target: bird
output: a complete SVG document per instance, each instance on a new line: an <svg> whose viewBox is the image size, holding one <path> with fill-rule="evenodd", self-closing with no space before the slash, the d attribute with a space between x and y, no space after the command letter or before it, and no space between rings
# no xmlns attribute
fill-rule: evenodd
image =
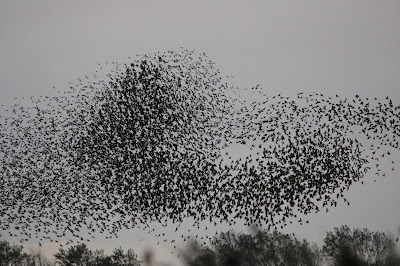
<svg viewBox="0 0 400 266"><path fill-rule="evenodd" d="M320 211L320 202L327 210L338 205L337 201L352 184L362 180L372 167L384 175L381 163L391 155L393 150L399 150L400 108L388 97L381 100L363 99L358 95L351 99L338 96L329 97L317 92L307 94L301 92L292 97L280 93L268 96L259 93L262 89L260 85L244 90L225 82L219 69L203 54L194 57L195 51L182 49L178 51L157 52L139 56L129 64L111 63L99 68L115 67L103 77L98 73L70 83L67 91L58 91L55 97L43 96L17 100L0 116L0 176L4 189L0 190L0 231L7 232L12 226L25 239L40 236L42 232L53 230L47 237L67 236L84 242L84 231L106 233L115 237L124 228L140 228L152 233L151 222L157 222L165 228L169 223L181 225L185 220L194 221L193 227L187 230L194 230L204 223L206 232L221 223L259 224L272 228L287 225L286 219L296 218L295 213L308 214ZM244 95L254 94L256 99L246 100ZM167 242L167 236L163 232L157 235ZM235 147L241 151L238 155L231 151ZM382 154L381 146L386 148Z"/></svg>

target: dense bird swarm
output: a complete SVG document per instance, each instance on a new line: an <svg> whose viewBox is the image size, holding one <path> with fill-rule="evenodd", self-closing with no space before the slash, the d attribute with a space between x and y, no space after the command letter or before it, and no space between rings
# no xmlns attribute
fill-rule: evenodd
<svg viewBox="0 0 400 266"><path fill-rule="evenodd" d="M335 206L352 183L360 181L369 169L379 175L385 175L379 161L400 149L400 107L394 105L390 99L381 101L357 96L353 99L326 97L320 93L307 94L299 93L294 97L266 96L258 86L249 90L241 90L224 82L219 71L205 55L183 50L140 56L130 64L112 64L113 70L104 78L95 75L81 79L68 90L54 95L22 99L1 114L0 133L1 186L0 195L0 229L25 240L33 237L55 239L68 235L83 240L82 230L92 235L99 231L115 235L121 228L146 227L152 222L177 225L187 219L192 219L197 227L202 221L234 223L241 221L249 225L284 226L299 213L306 214ZM256 95L255 100L243 99L251 94Z"/></svg>

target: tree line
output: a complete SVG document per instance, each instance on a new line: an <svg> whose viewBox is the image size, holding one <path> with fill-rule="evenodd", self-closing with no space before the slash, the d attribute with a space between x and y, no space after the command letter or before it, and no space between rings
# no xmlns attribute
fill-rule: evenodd
<svg viewBox="0 0 400 266"><path fill-rule="evenodd" d="M32 251L28 253L23 251L23 245L12 245L4 240L0 242L0 266L54 266L52 265L75 266L137 266L141 265L136 253L132 249L128 249L126 252L120 247L115 249L111 255L105 254L103 249L90 250L85 244L80 244L73 246L71 246L67 249L60 248L58 252L54 254L55 262L50 261L43 255L41 251Z"/></svg>
<svg viewBox="0 0 400 266"><path fill-rule="evenodd" d="M230 231L221 233L215 238L209 246L204 248L191 262L191 266L209 265L210 266L235 265L246 266L254 265L277 266L283 265L304 266L317 266L321 265L344 266L375 266L380 265L385 266L400 265L400 258L397 256L395 248L395 241L391 239L383 232L378 231L374 232L366 228L358 228L352 229L347 226L335 227L333 231L327 232L321 247L316 244L305 239L300 240L293 234L286 234L276 231L259 231L254 235L234 232Z"/></svg>
<svg viewBox="0 0 400 266"><path fill-rule="evenodd" d="M193 243L186 248L182 257L188 266L255 266L259 265L274 266L286 265L301 266L317 266L321 265L344 266L389 266L400 265L400 257L396 254L395 245L396 240L392 239L382 231L372 231L366 228L351 228L344 225L326 233L322 247L305 239L299 239L293 234L287 234L277 231L257 231L252 234L240 233L233 231L221 232L210 241L209 245L201 248ZM75 265L80 266L127 266L150 265L152 260L149 256L145 256L145 261L140 261L132 248L125 251L120 247L115 249L111 255L107 254L102 249L91 250L84 244L79 244L66 249L60 248L58 252L54 254L55 261L50 261L39 251L24 252L22 245L11 244L4 240L0 242L0 266L22 265L27 266L50 266L54 265L69 266Z"/></svg>

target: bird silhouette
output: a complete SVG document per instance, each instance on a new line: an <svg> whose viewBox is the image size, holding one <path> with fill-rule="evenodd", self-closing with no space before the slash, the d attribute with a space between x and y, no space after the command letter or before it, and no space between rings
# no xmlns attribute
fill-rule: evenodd
<svg viewBox="0 0 400 266"><path fill-rule="evenodd" d="M2 232L19 232L21 240L44 235L50 239L68 236L83 241L85 236L80 229L85 228L92 237L97 232L116 236L121 229L140 228L149 229L151 222L157 222L165 227L168 223L179 224L190 219L194 221L193 228L200 228L201 222L234 224L239 220L246 224L257 224L270 227L283 226L298 213L307 214L337 206L340 197L347 203L343 193L353 184L361 180L369 170L382 173L380 161L390 157L392 150L399 150L400 124L400 109L388 97L381 102L356 95L354 99L327 97L320 93L299 93L292 98L279 94L271 97L263 93L261 85L245 91L225 82L215 64L203 53L183 49L143 55L128 64L106 62L92 78L88 76L71 85L68 91L56 90L56 96L26 97L2 111L0 126L1 189L0 194L0 228ZM113 67L102 80L100 72L109 65ZM249 94L257 95L256 100L245 100ZM232 146L241 150L240 154L232 152Z"/></svg>

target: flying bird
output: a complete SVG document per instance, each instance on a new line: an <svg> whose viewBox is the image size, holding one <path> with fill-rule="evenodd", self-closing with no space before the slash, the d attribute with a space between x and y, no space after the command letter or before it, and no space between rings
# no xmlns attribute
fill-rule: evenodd
<svg viewBox="0 0 400 266"><path fill-rule="evenodd" d="M337 201L352 184L361 180L369 170L382 171L379 162L392 154L386 149L399 150L400 126L400 108L388 98L381 102L357 96L353 99L327 97L320 93L299 93L292 98L280 94L272 97L262 93L262 88L258 85L246 93L256 93L256 100L246 100L240 89L225 82L216 66L204 53L197 55L192 50L161 52L140 56L128 64L106 62L114 67L103 79L98 71L92 78L87 76L55 96L22 99L2 112L0 123L1 188L0 193L0 231L8 232L18 231L22 240L43 235L54 239L67 236L84 241L83 227L92 235L97 232L116 236L120 230L138 227L148 229L151 222L158 222L165 227L168 223L179 224L188 219L194 220L194 228L204 222L233 224L237 221L271 227L287 225L286 220L296 218L296 213L310 214L337 205ZM239 155L232 152L231 147L239 147L241 151Z"/></svg>

